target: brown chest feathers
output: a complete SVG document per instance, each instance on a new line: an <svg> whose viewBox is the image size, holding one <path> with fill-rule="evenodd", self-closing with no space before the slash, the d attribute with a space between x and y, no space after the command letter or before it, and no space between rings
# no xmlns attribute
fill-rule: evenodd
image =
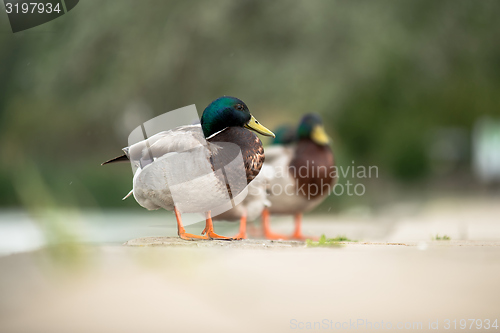
<svg viewBox="0 0 500 333"><path fill-rule="evenodd" d="M334 162L334 158L331 150L329 146L321 146L308 139L302 139L297 144L295 154L289 165L289 171L296 180L298 187L304 189L298 193L305 193L307 197L313 199L320 196L328 194L332 188L335 179Z"/></svg>
<svg viewBox="0 0 500 333"><path fill-rule="evenodd" d="M259 174L265 159L262 143L256 134L246 129L238 127L230 127L207 140L220 148L212 154L211 161L214 171L223 170L226 179L230 182L231 186L227 186L229 192L231 196L235 196L242 191L237 191L238 193L234 193L235 188L242 190ZM241 179L241 165L238 163L233 163L240 153L243 159L246 179Z"/></svg>

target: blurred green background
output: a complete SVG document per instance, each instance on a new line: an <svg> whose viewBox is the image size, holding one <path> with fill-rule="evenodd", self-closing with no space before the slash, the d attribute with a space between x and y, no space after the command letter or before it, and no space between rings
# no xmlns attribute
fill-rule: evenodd
<svg viewBox="0 0 500 333"><path fill-rule="evenodd" d="M392 188L397 193L449 190L475 193L485 189L472 172L472 132L477 119L500 117L500 2L495 0L475 1L452 0L362 1L307 0L288 1L107 1L85 0L69 13L51 22L20 33L12 34L5 12L0 16L0 207L80 207L84 208L131 207L141 209L133 199L120 200L131 188L131 167L125 164L101 167L100 163L119 154L133 128L156 115L194 103L200 113L209 102L222 95L233 95L245 101L254 115L269 128L298 121L304 112L317 112L323 116L328 131L333 140L338 165L378 166L380 178L360 181L367 185L364 197L331 197L318 210L333 211L355 204L377 205Z"/></svg>

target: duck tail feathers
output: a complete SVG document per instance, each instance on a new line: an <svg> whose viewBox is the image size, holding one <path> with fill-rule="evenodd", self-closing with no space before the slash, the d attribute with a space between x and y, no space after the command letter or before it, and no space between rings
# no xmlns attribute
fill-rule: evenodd
<svg viewBox="0 0 500 333"><path fill-rule="evenodd" d="M103 165L113 163L123 162L127 162L129 161L128 157L124 154L120 156L119 156L102 163L101 165Z"/></svg>
<svg viewBox="0 0 500 333"><path fill-rule="evenodd" d="M123 198L121 199L124 200L126 199L133 194L133 189Z"/></svg>

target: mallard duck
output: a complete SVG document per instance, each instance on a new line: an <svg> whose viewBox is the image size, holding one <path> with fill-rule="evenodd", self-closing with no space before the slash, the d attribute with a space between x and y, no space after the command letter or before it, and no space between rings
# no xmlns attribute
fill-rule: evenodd
<svg viewBox="0 0 500 333"><path fill-rule="evenodd" d="M307 114L302 119L296 131L296 141L288 144L280 145L274 145L266 149L266 160L262 172L268 180L268 199L271 203L270 207L263 210L262 217L264 234L267 239L294 239L303 240L310 238L303 235L301 226L303 213L310 211L321 203L332 190L336 177L334 166L334 158L329 145L329 138L326 134L320 116L315 114ZM284 236L273 233L270 229L270 214L294 215L295 221L295 230L291 236Z"/></svg>
<svg viewBox="0 0 500 333"><path fill-rule="evenodd" d="M260 139L251 130L266 136L275 136L272 132L258 122L251 114L246 104L238 98L223 96L210 103L203 112L200 124L181 126L171 130L158 133L145 140L123 149L125 154L102 164L106 164L129 159L137 169L133 179L133 196L142 207L152 210L163 208L175 213L179 237L186 240L207 239L215 239L232 240L233 238L218 235L214 232L211 212L215 209L220 212L236 204L236 198L241 198L247 186L259 173L264 161L264 150ZM205 213L206 225L202 236L186 233L181 217L181 213Z"/></svg>

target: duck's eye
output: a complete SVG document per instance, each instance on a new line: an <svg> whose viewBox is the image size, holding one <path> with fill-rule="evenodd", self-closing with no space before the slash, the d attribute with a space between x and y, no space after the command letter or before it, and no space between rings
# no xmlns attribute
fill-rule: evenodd
<svg viewBox="0 0 500 333"><path fill-rule="evenodd" d="M241 111L242 110L244 109L243 105L239 104L237 104L236 107L236 109Z"/></svg>

